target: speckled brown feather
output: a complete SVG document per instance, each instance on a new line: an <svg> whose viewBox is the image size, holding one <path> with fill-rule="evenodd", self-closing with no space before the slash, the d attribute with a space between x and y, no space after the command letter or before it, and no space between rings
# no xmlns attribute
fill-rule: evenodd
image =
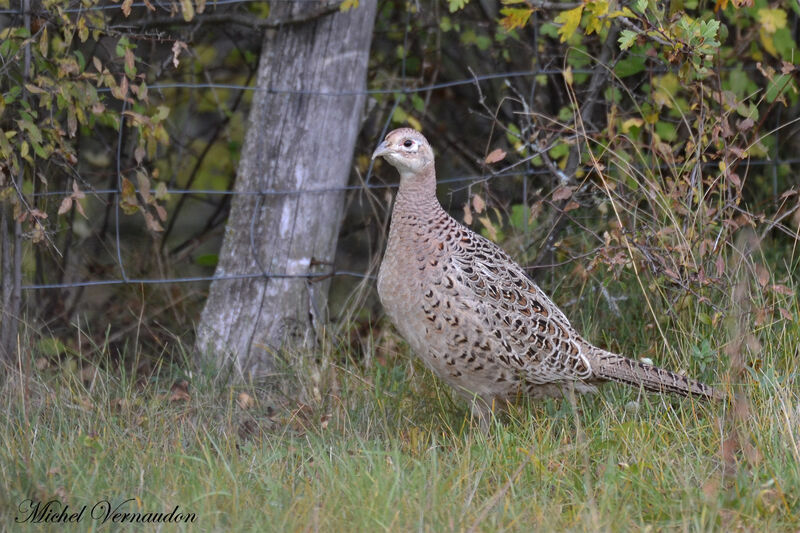
<svg viewBox="0 0 800 533"><path fill-rule="evenodd" d="M563 313L502 249L459 223L443 210L435 195L436 186L433 153L426 139L417 131L406 128L390 132L373 157L382 156L400 171L401 182L393 211L389 239L378 277L378 293L387 314L418 356L442 379L465 395L478 397L490 406L497 400L512 400L523 394L535 397L561 395L566 386L579 392L592 392L595 383L610 380L643 387L647 390L715 398L720 396L713 388L678 374L620 356L592 346L575 331Z"/></svg>

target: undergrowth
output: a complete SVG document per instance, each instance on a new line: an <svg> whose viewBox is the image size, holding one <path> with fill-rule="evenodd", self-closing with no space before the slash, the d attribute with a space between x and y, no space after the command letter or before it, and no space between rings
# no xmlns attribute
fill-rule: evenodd
<svg viewBox="0 0 800 533"><path fill-rule="evenodd" d="M800 528L800 399L798 395L798 323L772 313L757 325L757 310L769 296L758 292L758 280L743 281L713 325L696 318L706 307L697 302L660 324L672 348L664 350L651 317L632 300L621 304L628 321L603 311L603 298L578 298L572 311L591 339L635 357L651 357L657 364L686 371L723 388L729 400L716 404L670 396L649 395L619 385L607 385L595 396L521 403L484 435L470 418L467 406L423 368L388 329L368 333L374 351L368 362L356 356L351 343L331 342L317 352L294 358L279 369L293 386L281 390L258 385L232 385L210 371L194 368L186 354L169 365L119 365L136 358L134 353L37 366L25 363L22 353L0 393L7 414L0 423L0 526L5 530L97 530L120 526L85 516L80 524L19 524L28 501L57 501L75 510L107 501L129 513L170 512L175 506L196 516L195 523L163 526L175 530L384 531L680 530L685 531L735 530L786 531ZM785 296L779 304L796 318L800 310L795 296Z"/></svg>

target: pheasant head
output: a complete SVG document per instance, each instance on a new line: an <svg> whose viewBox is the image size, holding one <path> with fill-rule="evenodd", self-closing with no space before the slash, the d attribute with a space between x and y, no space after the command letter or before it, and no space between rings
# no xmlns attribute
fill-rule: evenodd
<svg viewBox="0 0 800 533"><path fill-rule="evenodd" d="M413 177L423 174L427 167L433 167L434 157L431 146L421 133L411 128L401 128L391 131L373 153L372 158L382 157L399 171L401 178L401 182Z"/></svg>

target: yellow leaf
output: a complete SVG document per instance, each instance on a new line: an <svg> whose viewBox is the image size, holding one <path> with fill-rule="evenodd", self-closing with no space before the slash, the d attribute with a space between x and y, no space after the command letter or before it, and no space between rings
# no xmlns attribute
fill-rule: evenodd
<svg viewBox="0 0 800 533"><path fill-rule="evenodd" d="M42 34L40 38L39 45L40 54L44 57L47 57L48 48L49 42L47 28L46 26L42 29Z"/></svg>
<svg viewBox="0 0 800 533"><path fill-rule="evenodd" d="M761 25L761 29L770 34L774 34L778 29L785 28L787 23L787 13L781 9L769 9L763 8L758 10L757 17Z"/></svg>
<svg viewBox="0 0 800 533"><path fill-rule="evenodd" d="M359 3L359 0L344 0L340 5L340 11L344 12L358 7Z"/></svg>
<svg viewBox="0 0 800 533"><path fill-rule="evenodd" d="M564 11L562 11L553 21L563 25L558 30L559 35L561 35L561 42L564 42L572 36L580 23L584 6L581 5L573 9Z"/></svg>
<svg viewBox="0 0 800 533"><path fill-rule="evenodd" d="M527 23L534 10L531 8L504 8L499 11L504 17L498 22L508 31L520 27L524 27Z"/></svg>
<svg viewBox="0 0 800 533"><path fill-rule="evenodd" d="M410 126L411 125L414 129L422 131L422 126L420 122L417 119L410 115L408 115L406 119Z"/></svg>
<svg viewBox="0 0 800 533"><path fill-rule="evenodd" d="M194 17L195 13L193 4L191 0L181 0L181 4L183 15L184 21L191 21Z"/></svg>
<svg viewBox="0 0 800 533"><path fill-rule="evenodd" d="M85 17L80 17L77 22L78 35L81 42L86 42L89 36L89 30L86 21Z"/></svg>
<svg viewBox="0 0 800 533"><path fill-rule="evenodd" d="M778 55L777 49L776 49L772 35L768 33L763 27L759 29L759 37L763 47L771 56L777 57Z"/></svg>
<svg viewBox="0 0 800 533"><path fill-rule="evenodd" d="M643 125L644 121L639 118L632 118L625 120L622 124L622 129L623 133L629 133L632 127L638 127L640 128Z"/></svg>
<svg viewBox="0 0 800 533"><path fill-rule="evenodd" d="M609 4L607 0L596 0L587 4L587 11L589 14L586 30L586 34L599 33L610 24L608 16Z"/></svg>
<svg viewBox="0 0 800 533"><path fill-rule="evenodd" d="M486 229L488 233L490 240L495 241L497 240L497 229L491 221L488 216L483 216L478 219L481 223Z"/></svg>
<svg viewBox="0 0 800 533"><path fill-rule="evenodd" d="M573 86L573 75L571 66L569 66L563 71L563 75L566 82L569 86Z"/></svg>
<svg viewBox="0 0 800 533"><path fill-rule="evenodd" d="M623 7L622 9L608 13L607 18L616 18L621 16L630 17L636 17L635 13L627 7Z"/></svg>

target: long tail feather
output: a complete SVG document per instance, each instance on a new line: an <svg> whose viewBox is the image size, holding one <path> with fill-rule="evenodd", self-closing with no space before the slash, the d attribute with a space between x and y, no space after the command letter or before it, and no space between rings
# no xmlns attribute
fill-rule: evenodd
<svg viewBox="0 0 800 533"><path fill-rule="evenodd" d="M636 386L641 386L646 390L654 392L670 392L686 396L696 396L711 399L720 400L725 397L721 392L696 380L687 377L649 364L637 361L603 350L598 349L593 355L592 371L597 377Z"/></svg>

